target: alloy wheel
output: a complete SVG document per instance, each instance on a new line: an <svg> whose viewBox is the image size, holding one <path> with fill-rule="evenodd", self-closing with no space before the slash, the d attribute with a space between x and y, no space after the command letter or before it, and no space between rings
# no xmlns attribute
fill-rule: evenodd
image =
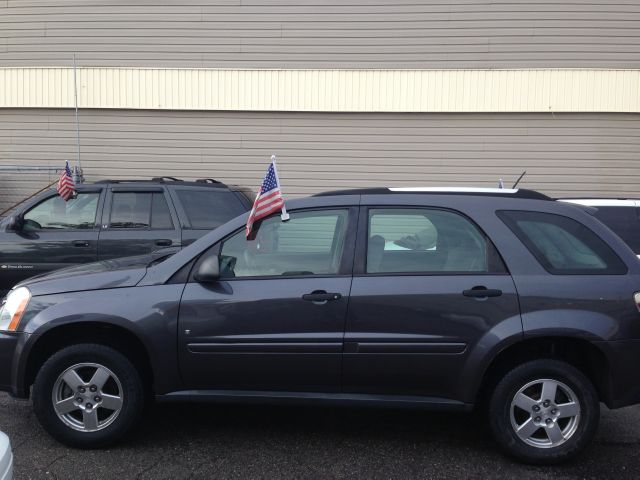
<svg viewBox="0 0 640 480"><path fill-rule="evenodd" d="M552 448L563 444L575 433L580 423L581 405L574 391L564 383L553 379L539 379L528 383L518 390L511 401L510 410L511 425L518 437L527 444L539 448Z"/></svg>
<svg viewBox="0 0 640 480"><path fill-rule="evenodd" d="M93 432L101 430L113 423L118 416L123 406L123 389L119 379L111 370L102 365L94 363L80 363L67 368L57 379L53 386L52 399L54 410L60 420L72 429L83 432Z"/></svg>

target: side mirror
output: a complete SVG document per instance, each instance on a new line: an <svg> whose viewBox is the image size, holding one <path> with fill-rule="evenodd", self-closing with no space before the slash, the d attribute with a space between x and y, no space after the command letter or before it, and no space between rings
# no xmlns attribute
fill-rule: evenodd
<svg viewBox="0 0 640 480"><path fill-rule="evenodd" d="M210 256L203 261L199 266L197 271L195 272L194 277L195 280L202 283L213 283L218 281L220 277L219 258L216 254L216 256Z"/></svg>
<svg viewBox="0 0 640 480"><path fill-rule="evenodd" d="M21 231L23 228L24 223L22 217L19 215L12 215L8 220L7 226L7 230L16 231Z"/></svg>

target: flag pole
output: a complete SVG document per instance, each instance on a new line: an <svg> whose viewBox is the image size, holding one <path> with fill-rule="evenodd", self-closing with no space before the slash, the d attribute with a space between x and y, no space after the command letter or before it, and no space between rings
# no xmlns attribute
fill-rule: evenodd
<svg viewBox="0 0 640 480"><path fill-rule="evenodd" d="M76 56L73 52L73 65L74 87L75 116L76 126L77 153L77 165L74 169L75 176L79 177L73 180L78 184L81 178L82 174L81 162L80 147L80 139L79 120L78 103L77 86L76 63Z"/></svg>
<svg viewBox="0 0 640 480"><path fill-rule="evenodd" d="M274 167L274 171L278 184L280 187L281 191L282 191L280 182L277 170L276 161L276 155L272 153L271 160ZM287 213L285 205L283 201L283 205L281 211L281 219L282 221L286 221L290 218L288 213Z"/></svg>

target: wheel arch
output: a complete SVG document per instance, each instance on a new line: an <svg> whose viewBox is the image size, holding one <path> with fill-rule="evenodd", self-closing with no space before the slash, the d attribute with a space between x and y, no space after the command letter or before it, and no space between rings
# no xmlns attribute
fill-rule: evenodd
<svg viewBox="0 0 640 480"><path fill-rule="evenodd" d="M38 372L46 360L54 353L65 347L82 343L91 343L104 345L110 347L126 356L137 368L145 385L145 390L149 393L153 392L154 374L148 349L141 339L132 331L118 324L102 321L83 321L75 323L68 323L54 326L38 335L29 347L18 375L18 390L27 396Z"/></svg>
<svg viewBox="0 0 640 480"><path fill-rule="evenodd" d="M589 340L568 336L541 336L526 338L509 344L496 353L483 371L476 394L476 404L482 404L500 379L510 370L519 364L535 359L547 358L565 361L583 372L593 384L598 394L599 399L607 405L611 405L610 363L605 352Z"/></svg>

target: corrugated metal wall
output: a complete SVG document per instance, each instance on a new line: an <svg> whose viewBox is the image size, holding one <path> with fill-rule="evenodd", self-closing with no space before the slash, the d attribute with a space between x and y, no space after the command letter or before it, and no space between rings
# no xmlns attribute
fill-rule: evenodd
<svg viewBox="0 0 640 480"><path fill-rule="evenodd" d="M133 2L106 0L5 0L0 2L0 66L70 65L72 52L78 52L80 65L117 66L154 66L281 68L426 68L603 67L640 68L640 38L637 26L640 19L640 3L634 0L612 0L595 2L591 0L556 1L552 0L454 0L448 1L384 0L166 0L162 2L143 0Z"/></svg>
<svg viewBox="0 0 640 480"><path fill-rule="evenodd" d="M640 124L635 114L421 114L241 112L215 112L116 110L88 110L81 112L81 133L83 166L90 179L169 175L185 178L214 177L226 182L258 187L271 153L279 154L279 169L286 195L297 196L330 189L380 185L462 185L495 186L501 176L509 185L525 168L528 173L521 185L555 195L636 195L640 188L640 171L637 167L640 154ZM66 159L75 160L75 124L72 110L0 109L0 160L2 164L43 165L59 166ZM50 181L56 176L26 174L21 175L0 173L0 206L5 206Z"/></svg>

